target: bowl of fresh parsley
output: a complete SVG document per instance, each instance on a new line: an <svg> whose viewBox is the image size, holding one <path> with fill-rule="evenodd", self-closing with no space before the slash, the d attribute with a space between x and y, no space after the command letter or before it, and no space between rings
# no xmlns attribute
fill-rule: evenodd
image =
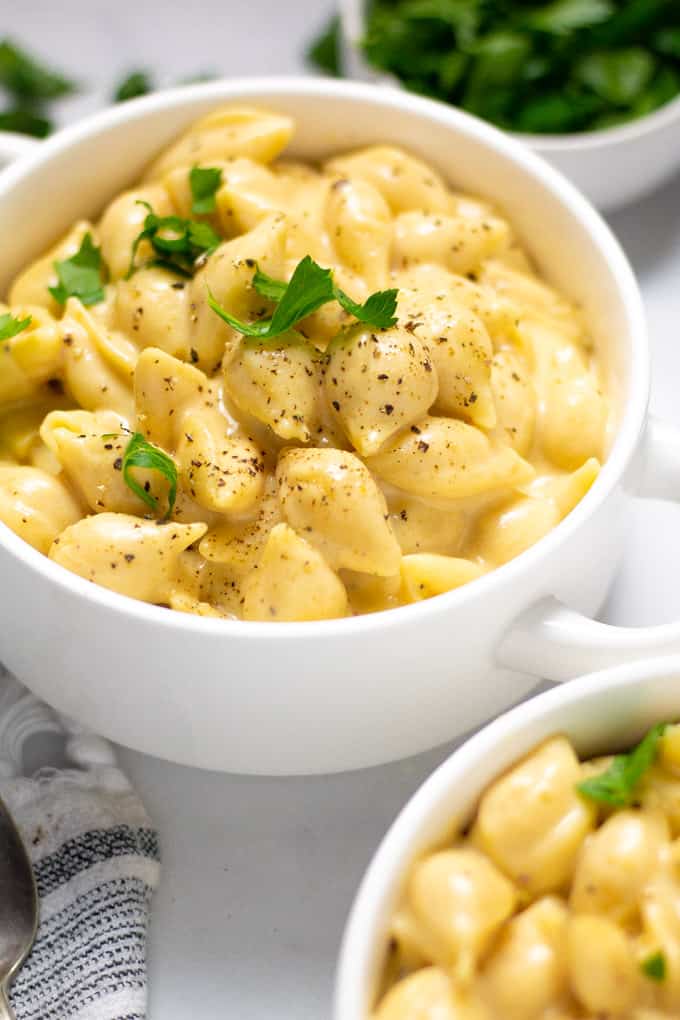
<svg viewBox="0 0 680 1020"><path fill-rule="evenodd" d="M608 210L643 196L680 168L680 4L675 0L556 0L542 4L529 0L340 0L340 15L310 49L311 60L326 71L400 86L460 108L522 138L566 174L601 208Z"/></svg>

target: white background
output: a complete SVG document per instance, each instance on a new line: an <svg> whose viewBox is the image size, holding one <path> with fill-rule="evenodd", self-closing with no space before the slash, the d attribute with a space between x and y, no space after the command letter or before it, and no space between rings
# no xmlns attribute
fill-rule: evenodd
<svg viewBox="0 0 680 1020"><path fill-rule="evenodd" d="M206 1020L321 1020L329 1016L333 968L343 924L355 888L376 844L407 797L447 752L441 749L417 759L352 775L300 780L266 780L197 773L122 751L122 758L162 834L164 860L162 886L155 903L150 950L150 1020L183 1020L195 1014ZM92 88L89 94L62 105L59 115L64 121L96 108L108 98L117 79L132 68L149 67L166 83L209 70L231 76L303 71L302 50L310 34L323 22L330 4L313 0L195 0L188 2L149 0L6 0L0 27ZM652 410L680 425L680 179L651 198L613 217L611 221L637 272L647 304L654 357ZM680 615L680 508L646 502L638 507L620 574L602 618L627 625L669 621Z"/></svg>

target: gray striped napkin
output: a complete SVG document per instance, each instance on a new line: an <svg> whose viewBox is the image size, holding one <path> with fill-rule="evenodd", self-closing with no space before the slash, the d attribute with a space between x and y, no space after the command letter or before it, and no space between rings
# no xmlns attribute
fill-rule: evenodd
<svg viewBox="0 0 680 1020"><path fill-rule="evenodd" d="M10 989L10 999L18 1020L144 1020L146 1013L146 943L151 899L159 878L159 840L141 803L117 765L111 746L54 714L0 669L0 791L20 830L33 861L41 908L40 927L34 948ZM22 774L30 748L50 747L61 767L43 766L30 778Z"/></svg>

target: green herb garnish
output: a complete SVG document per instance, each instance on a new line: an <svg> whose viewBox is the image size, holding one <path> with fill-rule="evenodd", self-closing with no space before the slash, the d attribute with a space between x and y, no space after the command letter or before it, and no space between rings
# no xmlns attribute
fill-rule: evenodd
<svg viewBox="0 0 680 1020"><path fill-rule="evenodd" d="M4 39L0 44L0 90L8 94L9 106L0 112L0 130L17 132L40 138L49 134L53 125L46 112L46 104L53 100L69 94L76 90L74 83L59 73L43 66L9 39Z"/></svg>
<svg viewBox="0 0 680 1020"><path fill-rule="evenodd" d="M252 281L255 289L259 294L275 302L279 302L282 298L287 290L288 286L284 281L279 281L269 276L261 270L256 263L256 270Z"/></svg>
<svg viewBox="0 0 680 1020"><path fill-rule="evenodd" d="M55 262L54 265L59 281L57 286L49 287L49 292L59 304L64 305L69 297L77 297L84 305L89 306L104 300L105 295L103 287L103 266L100 249L93 244L91 235L88 231L83 238L79 251L69 259Z"/></svg>
<svg viewBox="0 0 680 1020"><path fill-rule="evenodd" d="M142 230L133 243L130 263L126 278L130 278L135 271L141 267L134 264L139 246L144 240L149 241L154 252L154 257L144 265L154 265L166 268L183 276L190 277L197 267L197 261L211 254L221 242L220 238L208 223L186 219L173 215L161 217L155 214L148 203L141 201L137 203L146 207L148 211Z"/></svg>
<svg viewBox="0 0 680 1020"><path fill-rule="evenodd" d="M132 436L127 445L122 458L122 466L123 480L132 491L144 502L155 511L158 507L159 499L135 480L131 473L131 468L147 468L158 472L169 482L168 505L166 513L162 519L167 521L172 511L176 502L178 475L176 465L171 457L158 447L148 442L141 433L136 432Z"/></svg>
<svg viewBox="0 0 680 1020"><path fill-rule="evenodd" d="M333 299L332 270L320 268L310 256L305 256L297 266L289 283L281 294L272 317L251 323L243 322L223 309L209 291L209 303L211 308L225 321L244 335L264 339L270 339L289 331L301 320L311 314L324 304ZM268 285L278 282L267 277ZM265 274L260 274L261 281Z"/></svg>
<svg viewBox="0 0 680 1020"><path fill-rule="evenodd" d="M654 44L656 49L663 54L680 60L680 26L668 28L662 28L654 35Z"/></svg>
<svg viewBox="0 0 680 1020"><path fill-rule="evenodd" d="M666 959L663 951L657 951L642 961L640 968L643 974L651 980L658 982L663 982L666 977Z"/></svg>
<svg viewBox="0 0 680 1020"><path fill-rule="evenodd" d="M58 72L50 69L35 60L8 38L0 42L0 85L20 100L33 100L40 101L58 98L73 93L76 89L75 83Z"/></svg>
<svg viewBox="0 0 680 1020"><path fill-rule="evenodd" d="M17 335L26 329L32 323L32 318L30 315L23 319L14 318L10 313L0 314L0 341L9 339Z"/></svg>
<svg viewBox="0 0 680 1020"><path fill-rule="evenodd" d="M0 131L10 131L38 138L44 138L51 132L53 125L51 120L28 109L21 107L15 107L0 113Z"/></svg>
<svg viewBox="0 0 680 1020"><path fill-rule="evenodd" d="M288 284L276 280L261 271L257 266L252 282L258 293L278 303L271 317L250 323L243 322L224 309L208 290L209 305L216 314L235 329L247 336L268 340L292 330L297 323L330 301L338 301L344 309L360 320L377 328L388 328L396 323L395 311L398 291L394 289L378 292L372 295L362 304L356 303L334 284L332 270L322 268L309 256L305 256L298 264Z"/></svg>
<svg viewBox="0 0 680 1020"><path fill-rule="evenodd" d="M216 208L216 193L221 184L222 172L221 168L210 168L192 167L189 176L192 195L192 213L199 215L213 213Z"/></svg>
<svg viewBox="0 0 680 1020"><path fill-rule="evenodd" d="M329 75L337 77L342 75L341 46L340 19L336 14L330 20L321 33L308 48L307 55L308 61Z"/></svg>
<svg viewBox="0 0 680 1020"><path fill-rule="evenodd" d="M643 775L652 765L657 755L659 742L668 724L663 723L654 726L631 752L616 756L606 771L599 775L593 776L579 784L577 788L580 793L592 800L615 807L626 807L634 801L637 787Z"/></svg>
<svg viewBox="0 0 680 1020"><path fill-rule="evenodd" d="M114 92L113 98L114 102L123 102L141 96L145 95L153 91L154 87L151 77L146 71L138 70L130 73L119 83Z"/></svg>
<svg viewBox="0 0 680 1020"><path fill-rule="evenodd" d="M360 46L367 61L377 69L394 75L410 90L452 103L510 130L552 133L576 132L611 126L651 112L680 93L680 4L675 0L553 0L549 2L513 0L374 0L366 5L365 34ZM332 22L308 50L308 58L327 73L340 73L338 23Z"/></svg>
<svg viewBox="0 0 680 1020"><path fill-rule="evenodd" d="M625 107L633 102L637 96L641 95L650 82L655 70L655 62L650 53L638 46L629 49L606 53L594 53L585 57L576 64L574 71L576 79L587 87L598 97L614 107Z"/></svg>
<svg viewBox="0 0 680 1020"><path fill-rule="evenodd" d="M605 21L613 15L615 10L614 6L610 0L554 0L554 2L529 14L527 20L528 27L550 34L558 35L580 29L588 28Z"/></svg>
<svg viewBox="0 0 680 1020"><path fill-rule="evenodd" d="M351 314L361 322L381 328L388 328L396 324L397 320L395 315L398 291L396 288L373 293L363 304L356 303L344 292L334 285L333 290L335 299L340 303L344 310Z"/></svg>

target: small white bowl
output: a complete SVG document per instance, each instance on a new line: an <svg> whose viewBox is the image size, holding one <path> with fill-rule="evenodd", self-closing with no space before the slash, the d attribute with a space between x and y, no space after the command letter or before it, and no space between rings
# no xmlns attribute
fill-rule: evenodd
<svg viewBox="0 0 680 1020"><path fill-rule="evenodd" d="M486 786L548 736L560 733L567 734L581 757L620 751L632 746L655 723L680 719L680 656L633 664L586 676L540 696L497 719L460 747L428 778L399 814L377 851L363 879L346 926L337 969L334 1020L368 1020L372 1010L387 949L389 924L411 864L421 855L450 836L453 831L469 821Z"/></svg>
<svg viewBox="0 0 680 1020"><path fill-rule="evenodd" d="M651 192L680 169L680 95L654 112L619 126L596 131L568 134L537 134L513 133L515 137L529 146L567 176L601 211L609 211L632 202ZM368 0L341 0L340 5L344 64L351 78L402 88L397 76L376 70L363 57L360 42L364 35L365 13Z"/></svg>

